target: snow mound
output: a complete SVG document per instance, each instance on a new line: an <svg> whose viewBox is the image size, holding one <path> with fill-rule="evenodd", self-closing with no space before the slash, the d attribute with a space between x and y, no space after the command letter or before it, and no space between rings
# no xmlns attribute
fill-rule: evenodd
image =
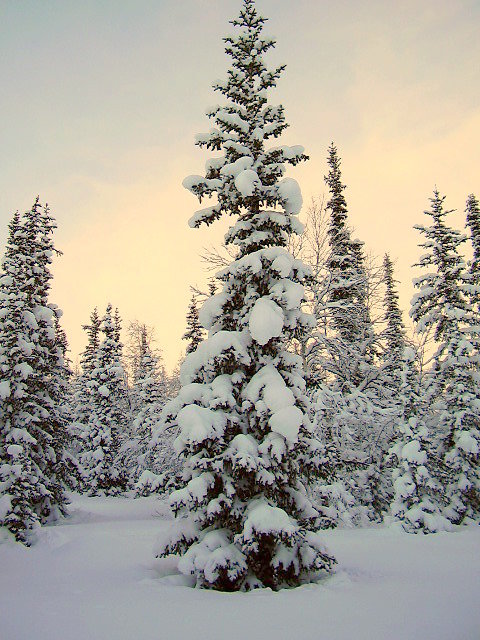
<svg viewBox="0 0 480 640"><path fill-rule="evenodd" d="M274 413L269 420L269 425L272 431L277 433L285 437L285 439L292 443L297 442L299 430L303 422L303 413L297 406L288 406Z"/></svg>
<svg viewBox="0 0 480 640"><path fill-rule="evenodd" d="M253 339L259 344L264 345L268 343L272 338L280 336L282 332L285 318L282 309L272 300L263 296L256 301L250 314L249 323L249 328Z"/></svg>
<svg viewBox="0 0 480 640"><path fill-rule="evenodd" d="M211 329L217 318L221 315L223 306L228 298L226 293L221 292L207 299L202 306L199 312L199 322L207 331Z"/></svg>
<svg viewBox="0 0 480 640"><path fill-rule="evenodd" d="M272 295L277 299L282 302L287 311L291 310L298 309L304 299L305 294L303 285L292 281L286 278L273 285L270 290Z"/></svg>
<svg viewBox="0 0 480 640"><path fill-rule="evenodd" d="M22 454L23 452L23 447L20 445L12 444L7 447L7 451L8 455L14 458Z"/></svg>
<svg viewBox="0 0 480 640"><path fill-rule="evenodd" d="M243 527L243 536L244 540L255 538L255 533L274 534L286 536L295 534L297 528L295 524L283 509L269 505L264 499L259 499L258 501L254 501L248 511L248 515Z"/></svg>
<svg viewBox="0 0 480 640"><path fill-rule="evenodd" d="M461 449L466 452L474 455L478 454L479 450L479 445L478 441L474 438L470 432L466 430L462 430L457 438L457 446Z"/></svg>
<svg viewBox="0 0 480 640"><path fill-rule="evenodd" d="M250 364L250 358L247 351L250 340L248 332L230 331L219 331L200 344L195 351L187 355L184 362L181 367L180 376L182 385L186 385L194 381L198 371L203 369L207 370L211 366L217 358L221 357L228 358L228 353L232 352L239 361L246 364Z"/></svg>
<svg viewBox="0 0 480 640"><path fill-rule="evenodd" d="M110 395L110 391L106 385L102 385L98 388L98 392L101 396L105 397L107 397Z"/></svg>
<svg viewBox="0 0 480 640"><path fill-rule="evenodd" d="M0 382L0 399L4 400L10 396L10 382L7 380L5 380Z"/></svg>
<svg viewBox="0 0 480 640"><path fill-rule="evenodd" d="M184 407L180 410L177 416L177 422L180 428L180 434L175 442L175 446L181 448L185 444L200 443L207 439L213 439L222 435L226 424L226 420L223 414L211 410L197 405L192 404Z"/></svg>
<svg viewBox="0 0 480 640"><path fill-rule="evenodd" d="M401 453L402 457L409 462L421 465L425 464L427 460L427 456L425 451L421 449L421 446L418 440L412 440L404 445Z"/></svg>
<svg viewBox="0 0 480 640"><path fill-rule="evenodd" d="M286 386L285 382L273 365L266 365L256 373L251 379L245 389L245 397L253 403L256 403L261 397L269 410L273 413L286 407L294 405L295 399L292 391Z"/></svg>
<svg viewBox="0 0 480 640"><path fill-rule="evenodd" d="M257 187L261 185L261 183L257 173L250 169L239 172L235 179L235 186L240 193L244 197L249 197L253 195Z"/></svg>
<svg viewBox="0 0 480 640"><path fill-rule="evenodd" d="M225 164L220 170L220 174L225 175L232 176L236 178L240 173L250 169L253 163L253 158L250 156L242 156L235 161L236 162ZM255 175L258 178L257 174L252 171Z"/></svg>
<svg viewBox="0 0 480 640"><path fill-rule="evenodd" d="M303 202L300 187L297 181L291 178L285 178L278 183L278 194L282 200L285 212L294 215L298 215L301 210Z"/></svg>
<svg viewBox="0 0 480 640"><path fill-rule="evenodd" d="M178 567L181 572L187 575L198 573L202 574L207 582L214 583L218 578L221 571L225 571L230 579L234 579L239 575L247 571L247 567L245 557L234 544L230 542L226 531L220 529L207 532L199 542L192 545L179 561Z"/></svg>

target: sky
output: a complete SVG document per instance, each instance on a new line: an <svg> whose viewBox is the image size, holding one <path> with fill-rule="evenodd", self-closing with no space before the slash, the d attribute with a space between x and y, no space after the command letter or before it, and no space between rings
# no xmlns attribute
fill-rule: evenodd
<svg viewBox="0 0 480 640"><path fill-rule="evenodd" d="M63 320L74 359L86 345L82 326L96 305L102 312L109 301L119 308L125 324L136 319L154 327L167 367L172 370L186 344L182 340L191 284L203 288L209 275L201 258L205 247L220 246L228 221L198 230L189 229L186 221L199 206L195 198L181 186L184 176L202 173L208 154L194 146L194 136L211 128L204 109L220 100L210 87L216 79L224 77L228 63L221 39L233 30L227 22L239 13L239 0L45 0L0 0L0 243L4 246L8 223L14 211L30 209L36 195L48 202L58 222L56 245L64 255L55 261L52 300L64 310ZM476 0L401 0L395 1L257 0L257 9L269 19L265 32L278 40L267 61L288 66L270 102L284 104L289 127L281 142L303 145L311 159L288 173L300 183L306 205L325 191L326 155L329 143L334 141L341 157L351 224L369 252L381 256L388 251L394 259L403 309L408 310L420 237L412 225L423 223L434 187L447 196L446 207L456 209L450 224L463 228L465 199L470 192L480 196L480 2Z"/></svg>

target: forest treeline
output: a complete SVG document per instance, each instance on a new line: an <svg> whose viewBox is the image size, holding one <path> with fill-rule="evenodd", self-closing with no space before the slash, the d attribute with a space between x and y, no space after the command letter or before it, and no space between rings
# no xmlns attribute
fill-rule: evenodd
<svg viewBox="0 0 480 640"><path fill-rule="evenodd" d="M449 227L445 198L435 191L427 214L432 224L416 226L425 239L419 264L426 272L414 282L416 291L410 312L416 331L408 335L399 305L393 263L386 253L382 265L364 253L364 244L352 235L336 147L329 148L328 195L311 203L304 232L290 246L292 253L310 267L305 302L315 320L305 337L291 340L291 349L302 357L313 424L325 446L324 477L313 486L327 526L363 524L393 515L409 531L436 531L478 515L478 382L478 311L480 260L480 208L473 194L466 199L466 234ZM65 488L95 495L100 492L115 494L133 490L139 495L165 491L182 468L174 448L175 432L164 427L161 413L180 388L180 367L167 374L152 328L137 321L128 325L127 348L122 345L120 312L109 304L102 316L95 307L84 329L87 343L77 367L72 366L59 308L48 301L54 248L53 233L56 225L48 207L41 207L38 197L30 211L13 217L2 267L0 333L1 347L2 521L21 541L29 541L36 524L47 522L65 510ZM199 320L200 303L216 293L213 279L207 295L194 288L186 318L186 355L195 351L207 335ZM219 252L204 259L216 268L228 260ZM462 257L462 244L471 243L472 260Z"/></svg>
<svg viewBox="0 0 480 640"><path fill-rule="evenodd" d="M410 533L433 533L478 520L480 511L480 357L479 353L480 207L474 195L467 196L464 233L453 228L444 196L435 188L423 222L416 226L422 240L410 314L415 333L409 336L400 309L393 260L386 254L381 264L369 258L351 228L339 153L332 143L327 154L326 195L311 204L305 230L298 219L302 199L296 181L283 177L286 166L307 160L302 147L266 147L266 140L279 137L286 126L283 107L269 106L265 91L274 87L283 67L268 72L262 57L275 43L261 35L265 21L257 12L253 0L244 0L240 17L232 23L240 35L224 38L233 65L225 82L213 86L228 102L207 112L216 127L196 140L199 147L224 153L208 161L205 176L190 176L183 183L199 200L216 194L218 203L194 213L189 225L210 224L224 214L234 214L236 220L225 236L225 250L208 254L207 260L216 270L208 294L193 293L186 320L187 353L178 374L167 376L150 329L138 321L129 327L128 350L122 347L120 314L111 306L91 313L79 369L72 371L60 310L49 300L55 224L48 207L36 200L30 211L12 216L0 283L0 522L25 544L32 544L38 527L67 512L67 489L93 495L168 493L176 523L157 551L161 555L180 554L180 571L195 574L199 585L225 590L298 584L314 571L330 571L335 562L316 535L323 528L395 521Z"/></svg>

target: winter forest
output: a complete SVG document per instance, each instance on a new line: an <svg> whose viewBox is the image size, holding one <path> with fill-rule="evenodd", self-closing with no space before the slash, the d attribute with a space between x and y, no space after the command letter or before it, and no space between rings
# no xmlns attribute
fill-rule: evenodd
<svg viewBox="0 0 480 640"><path fill-rule="evenodd" d="M475 193L464 193L464 202L451 202L440 185L425 185L425 210L416 212L418 246L410 309L401 308L394 255L375 256L367 251L368 238L356 238L349 206L349 176L342 166L342 148L333 141L324 151L324 179L316 198L305 204L294 170L309 160L308 146L282 144L289 106L276 103L275 88L286 67L268 62L275 45L259 0L240 0L223 40L228 72L213 84L216 105L207 107L205 129L193 142L204 154L205 170L183 179L183 186L193 197L189 228L213 227L222 219L229 224L222 244L207 250L199 244L209 285L199 287L191 273L190 301L184 323L184 355L172 373L165 366L155 328L140 320L126 322L115 302L85 310L84 347L78 359L71 351L59 308L52 295L54 260L62 267L55 214L40 195L26 212L11 214L0 277L0 572L0 633L4 640L38 639L268 638L472 639L480 632L478 601L480 582L480 205ZM462 229L453 221L453 208L463 213ZM200 123L205 106L192 96ZM373 206L388 210L388 202L373 202Z"/></svg>

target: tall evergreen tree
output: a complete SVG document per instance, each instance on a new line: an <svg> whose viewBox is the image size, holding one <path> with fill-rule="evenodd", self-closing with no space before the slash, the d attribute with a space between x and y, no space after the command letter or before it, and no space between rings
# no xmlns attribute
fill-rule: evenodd
<svg viewBox="0 0 480 640"><path fill-rule="evenodd" d="M123 344L121 338L122 322L119 310L120 309L116 308L113 318L114 328L114 341L116 346L117 352L117 357L120 362L122 360L123 350Z"/></svg>
<svg viewBox="0 0 480 640"><path fill-rule="evenodd" d="M37 197L32 209L21 216L15 214L9 228L9 238L0 281L0 431L0 488L3 495L0 522L9 528L17 539L29 544L36 527L65 512L65 496L62 484L64 425L58 406L65 394L64 377L65 367L59 333L55 329L55 317L62 313L48 301L52 276L50 268L54 254L53 234L56 224L47 207L42 208Z"/></svg>
<svg viewBox="0 0 480 640"><path fill-rule="evenodd" d="M330 214L330 220L327 229L329 252L326 265L326 284L320 289L327 292L323 294L322 309L316 310L328 318L328 335L320 336L325 352L323 366L335 379L337 387L346 393L371 384L378 374L374 363L377 350L376 343L377 339L374 331L369 308L369 282L362 242L352 238L348 222L348 211L344 191L346 187L342 182L341 163L336 147L332 143L328 152L329 173L324 177L330 192L330 198L326 207Z"/></svg>
<svg viewBox="0 0 480 640"><path fill-rule="evenodd" d="M474 324L477 328L476 334L472 336L475 341L477 352L480 352L480 254L480 208L479 203L474 194L470 194L467 199L466 206L466 225L469 231L470 240L473 251L473 255L469 265L469 275L470 279L469 296L476 319Z"/></svg>
<svg viewBox="0 0 480 640"><path fill-rule="evenodd" d="M74 468L75 484L74 488L80 488L83 484L85 479L80 460L84 446L84 441L87 431L87 427L91 413L91 377L95 368L100 338L100 331L101 319L95 306L90 316L90 323L81 326L87 335L87 343L84 350L80 356L80 365L81 369L73 378L71 384L71 404L70 419L68 427L69 439L67 446L68 453L72 468Z"/></svg>
<svg viewBox="0 0 480 640"><path fill-rule="evenodd" d="M112 305L109 304L100 326L101 341L98 348L94 367L89 376L90 414L83 437L84 449L81 455L81 464L84 469L86 489L94 495L98 492L115 493L124 489L126 484L126 471L115 464L122 437L128 422L125 399L124 372L120 357L118 322L112 314Z"/></svg>
<svg viewBox="0 0 480 640"><path fill-rule="evenodd" d="M183 339L188 341L186 352L188 354L196 350L198 346L204 339L204 332L200 323L196 297L192 295L188 309L187 318L187 329L183 336Z"/></svg>
<svg viewBox="0 0 480 640"><path fill-rule="evenodd" d="M470 266L470 271L476 286L480 286L480 208L479 203L474 194L470 194L467 199L466 206L466 222L470 233L470 237L473 250L473 257Z"/></svg>
<svg viewBox="0 0 480 640"><path fill-rule="evenodd" d="M327 209L330 213L330 222L327 230L330 252L327 262L327 268L329 276L329 288L328 301L333 327L346 347L358 351L364 351L365 356L371 349L371 325L368 308L365 261L362 243L352 238L348 222L348 211L344 191L346 187L342 182L341 161L336 148L332 142L328 152L329 172L325 179L330 191L330 199L327 204Z"/></svg>
<svg viewBox="0 0 480 640"><path fill-rule="evenodd" d="M135 484L144 470L159 471L165 461L154 460L155 452L151 445L154 432L159 425L161 412L166 401L166 395L167 387L165 370L161 364L160 355L153 350L149 341L148 328L143 324L140 328L140 338L139 351L137 356L138 362L134 374L133 386L131 390L132 403L132 422L129 436L122 444L119 457L128 473L131 484ZM169 456L173 458L174 453L172 448Z"/></svg>
<svg viewBox="0 0 480 640"><path fill-rule="evenodd" d="M101 319L99 316L96 306L90 316L90 324L81 325L87 336L87 343L84 350L80 355L80 370L75 377L73 382L72 419L73 426L77 425L76 429L81 431L88 421L90 413L90 380L91 374L95 367L100 338L100 331Z"/></svg>
<svg viewBox="0 0 480 640"><path fill-rule="evenodd" d="M167 424L178 425L180 432L175 445L186 458L185 484L170 496L174 511L181 516L159 550L162 555L181 553L180 571L194 575L199 586L227 590L296 585L316 570L329 570L333 559L323 550L316 528L317 514L306 494L304 483L320 465L320 444L313 440L300 358L287 350L288 342L311 322L301 310L305 267L285 250L289 234L302 229L296 217L302 204L298 183L283 176L286 164L295 165L306 158L302 147L266 146L267 140L279 137L286 126L283 106L269 106L266 92L274 87L284 67L268 71L262 56L274 46L274 41L261 36L265 19L258 14L253 0L245 0L238 19L231 21L237 33L224 39L232 63L227 80L213 86L227 101L208 112L216 125L209 134L197 137L197 145L222 154L208 163L206 176L190 176L183 184L200 199L215 194L219 202L194 214L190 226L208 225L225 214L238 218L226 235L226 242L238 247L238 258L217 275L224 289L204 304L200 318L210 337L185 359L182 369L182 390L164 413Z"/></svg>
<svg viewBox="0 0 480 640"><path fill-rule="evenodd" d="M97 353L100 341L100 331L101 319L98 313L98 309L95 307L90 316L90 324L82 325L83 330L87 333L87 344L81 356L80 361L81 368L83 373L86 374L90 373L95 367Z"/></svg>
<svg viewBox="0 0 480 640"><path fill-rule="evenodd" d="M406 334L405 328L399 303L399 299L395 284L393 268L392 262L388 254L385 254L383 263L385 291L384 306L385 311L384 320L386 326L382 336L384 340L385 344L384 366L394 390L398 389L402 367L402 362L405 348Z"/></svg>
<svg viewBox="0 0 480 640"><path fill-rule="evenodd" d="M414 280L414 285L418 290L413 299L410 315L417 324L417 331L421 332L433 328L434 338L438 345L437 360L448 348L448 340L452 331L457 334L460 319L464 321L467 311L467 303L465 297L465 265L459 249L467 237L446 225L446 218L454 210L444 210L444 198L436 188L430 201L432 204L431 209L423 212L433 220L430 226L415 225L416 229L425 237L425 241L419 245L426 250L416 266L429 271Z"/></svg>
<svg viewBox="0 0 480 640"><path fill-rule="evenodd" d="M354 342L358 326L353 322L356 316L355 309L356 290L358 283L358 277L354 270L354 263L350 233L348 225L348 213L346 201L344 194L345 186L341 180L341 161L338 155L336 147L332 143L328 151L329 174L324 178L330 192L330 199L327 204L327 209L330 213L330 221L327 231L330 249L330 254L326 264L330 275L330 289L329 300L332 307L332 313L333 325L343 339L347 342Z"/></svg>
<svg viewBox="0 0 480 640"><path fill-rule="evenodd" d="M417 331L422 332L432 329L437 346L432 373L437 401L438 430L441 438L440 451L451 473L446 489L449 506L445 514L454 523L460 523L467 517L477 517L480 509L480 485L479 468L480 436L479 385L477 380L478 356L474 348L475 319L469 299L470 280L465 268L465 263L459 251L466 237L447 225L446 218L450 212L444 209L444 197L435 189L431 202L431 209L425 212L432 220L431 226L416 225L426 240L421 245L426 251L418 263L427 272L414 281L418 291L412 301L411 316L417 324Z"/></svg>
<svg viewBox="0 0 480 640"><path fill-rule="evenodd" d="M320 323L312 339L316 361L313 368L325 372L313 394L314 406L323 436L336 456L337 482L345 482L349 494L356 498L354 521L362 517L378 518L383 507L379 492L380 465L391 431L391 411L385 400L384 383L377 361L377 340L370 313L370 280L362 241L353 238L348 222L348 212L341 172L341 162L336 147L331 143L327 159L329 171L325 178L330 194L326 209L330 216L327 228L328 250L325 271L320 272L322 283L314 288L317 298L314 304Z"/></svg>
<svg viewBox="0 0 480 640"><path fill-rule="evenodd" d="M153 351L148 339L147 328L144 326L141 333L141 339L139 359L139 365L135 372L134 387L137 390L135 395L138 399L138 406L142 408L146 405L160 403L165 399L164 381L165 373L161 368L159 358Z"/></svg>
<svg viewBox="0 0 480 640"><path fill-rule="evenodd" d="M53 319L56 345L58 350L57 356L52 363L52 371L58 382L53 398L55 410L60 427L56 429L56 437L62 437L62 442L57 445L57 450L62 451L62 462L59 466L59 476L64 486L71 489L76 488L79 474L76 456L72 456L70 452L71 435L70 426L73 420L74 403L72 382L73 374L70 360L68 356L69 348L67 336L60 322L62 311L52 305L55 312Z"/></svg>

